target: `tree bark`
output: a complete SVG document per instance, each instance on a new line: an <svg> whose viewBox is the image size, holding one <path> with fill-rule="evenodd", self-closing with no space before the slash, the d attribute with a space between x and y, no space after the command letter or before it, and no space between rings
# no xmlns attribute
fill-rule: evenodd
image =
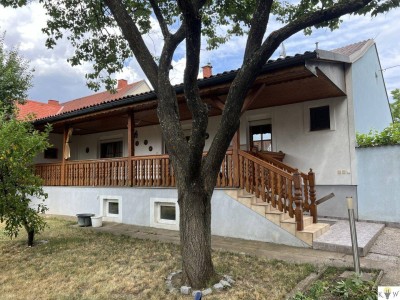
<svg viewBox="0 0 400 300"><path fill-rule="evenodd" d="M211 252L211 193L204 189L201 179L180 184L178 196L178 200L180 211L180 233L183 277L183 284L190 286L195 289L200 289L205 287L212 282L216 275L212 261Z"/></svg>

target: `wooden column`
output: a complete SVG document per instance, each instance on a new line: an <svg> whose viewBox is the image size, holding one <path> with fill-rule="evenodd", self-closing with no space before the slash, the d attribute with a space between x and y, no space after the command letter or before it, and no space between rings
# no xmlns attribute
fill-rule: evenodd
<svg viewBox="0 0 400 300"><path fill-rule="evenodd" d="M135 152L134 145L134 133L135 129L134 116L133 112L129 112L128 115L128 125L127 123L128 129L128 185L131 186L133 185L133 181L134 177L132 162L132 155L133 157Z"/></svg>
<svg viewBox="0 0 400 300"><path fill-rule="evenodd" d="M239 175L240 177L239 168L239 160L240 140L240 127L236 132L234 136L232 141L233 147L233 153L232 155L234 172L233 173L233 181L234 187L239 187Z"/></svg>
<svg viewBox="0 0 400 300"><path fill-rule="evenodd" d="M66 144L68 133L68 126L65 125L64 127L63 136L63 143L62 145L63 149L62 154L61 171L60 185L63 186L65 185L65 164L66 158L65 160Z"/></svg>

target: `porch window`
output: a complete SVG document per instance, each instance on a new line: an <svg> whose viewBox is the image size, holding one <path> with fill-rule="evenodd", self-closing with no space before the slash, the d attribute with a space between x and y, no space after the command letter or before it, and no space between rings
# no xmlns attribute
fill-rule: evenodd
<svg viewBox="0 0 400 300"><path fill-rule="evenodd" d="M329 105L325 105L327 106L314 107L310 108L310 131L316 131L330 129L330 114Z"/></svg>
<svg viewBox="0 0 400 300"><path fill-rule="evenodd" d="M271 124L263 124L261 125L250 126L250 128L251 148L255 147L259 151L272 151L272 128Z"/></svg>
<svg viewBox="0 0 400 300"><path fill-rule="evenodd" d="M109 158L122 157L123 155L123 142L121 141L114 141L112 142L102 142L100 145L100 158Z"/></svg>

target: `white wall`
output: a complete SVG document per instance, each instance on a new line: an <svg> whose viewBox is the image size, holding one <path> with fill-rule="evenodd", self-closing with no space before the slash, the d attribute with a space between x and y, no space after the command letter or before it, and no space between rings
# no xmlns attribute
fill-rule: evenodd
<svg viewBox="0 0 400 300"><path fill-rule="evenodd" d="M400 223L400 144L393 146L388 146L361 148L356 148L358 170L359 174L359 183L357 188L358 194L359 218L365 220L370 220L387 222L392 223Z"/></svg>
<svg viewBox="0 0 400 300"><path fill-rule="evenodd" d="M312 168L316 174L316 183L319 185L351 185L354 180L352 177L353 172L350 158L355 149L350 147L350 141L348 129L348 120L347 101L345 97L320 100L256 110L246 112L241 119L241 144L249 140L248 131L248 125L250 121L270 119L272 124L272 151L282 151L286 154L284 162L295 167L304 172L308 172L309 168ZM326 130L309 132L309 107L329 105L331 113L331 130ZM347 173L342 175L342 170ZM340 175L337 173L340 169Z"/></svg>
<svg viewBox="0 0 400 300"><path fill-rule="evenodd" d="M63 146L62 147L63 136L62 134L58 134L50 133L49 136L49 142L50 142L52 146L50 147L59 149L58 150L58 155L57 159L45 159L44 157L44 153L40 153L35 159L34 162L37 163L56 163L61 161L62 160L62 156Z"/></svg>
<svg viewBox="0 0 400 300"><path fill-rule="evenodd" d="M366 133L373 129L380 131L389 125L392 119L388 102L388 99L379 59L376 47L374 43L363 56L352 65L351 76L355 118L355 131L362 133Z"/></svg>
<svg viewBox="0 0 400 300"><path fill-rule="evenodd" d="M120 205L120 210L121 216L114 221L141 226L151 226L153 209L150 205L155 203L150 200L156 198L160 201L164 199L178 199L177 190L173 188L143 188L109 187L45 187L44 190L49 196L45 203L49 209L48 214L54 214L74 216L79 213L92 213L98 216L100 214L102 202L102 195L118 197ZM307 247L309 246L277 225L256 213L247 207L241 204L227 195L224 190L220 190L216 189L213 194L211 203L212 209L211 232L215 235L283 244L299 247Z"/></svg>

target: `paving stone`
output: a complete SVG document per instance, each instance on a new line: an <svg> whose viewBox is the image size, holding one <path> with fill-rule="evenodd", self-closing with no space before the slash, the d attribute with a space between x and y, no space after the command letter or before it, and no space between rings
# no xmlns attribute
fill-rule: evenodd
<svg viewBox="0 0 400 300"><path fill-rule="evenodd" d="M204 296L212 294L212 289L210 288L208 288L202 291L202 295Z"/></svg>
<svg viewBox="0 0 400 300"><path fill-rule="evenodd" d="M231 284L231 285L235 283L235 279L234 281L232 277L228 275L224 275L223 277L227 282Z"/></svg>
<svg viewBox="0 0 400 300"><path fill-rule="evenodd" d="M224 280L221 280L220 283L225 287L231 287L231 285L228 281Z"/></svg>
<svg viewBox="0 0 400 300"><path fill-rule="evenodd" d="M189 295L191 291L191 287L185 286L181 286L181 289L180 290L182 294Z"/></svg>
<svg viewBox="0 0 400 300"><path fill-rule="evenodd" d="M223 290L224 286L220 283L216 283L218 284L214 284L214 286L213 286L215 290L219 291Z"/></svg>

